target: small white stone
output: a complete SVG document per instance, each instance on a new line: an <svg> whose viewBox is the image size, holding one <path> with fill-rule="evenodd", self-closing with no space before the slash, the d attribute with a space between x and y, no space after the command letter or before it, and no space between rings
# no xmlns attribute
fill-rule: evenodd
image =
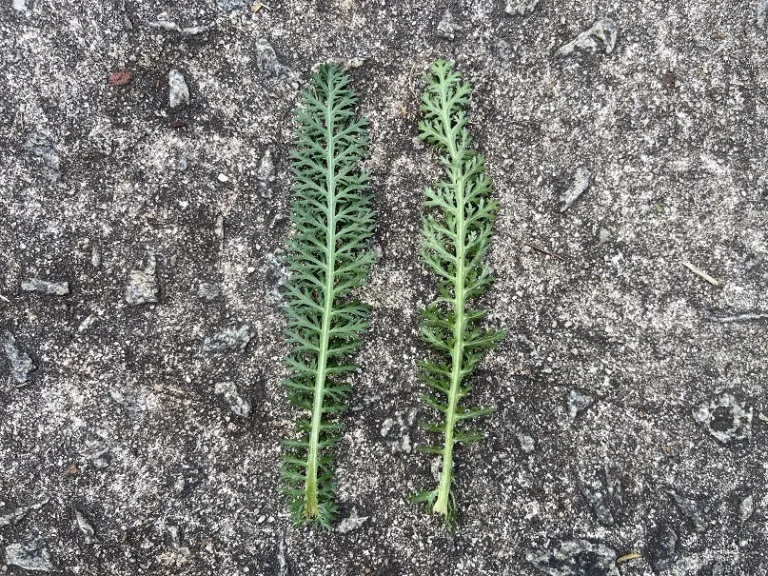
<svg viewBox="0 0 768 576"><path fill-rule="evenodd" d="M190 95L189 90L184 77L177 69L170 70L168 75L169 89L169 104L171 108L175 108L185 106L189 103Z"/></svg>
<svg viewBox="0 0 768 576"><path fill-rule="evenodd" d="M28 6L26 0L12 0L12 8L19 12L29 15L30 11Z"/></svg>
<svg viewBox="0 0 768 576"><path fill-rule="evenodd" d="M518 439L521 449L524 453L529 454L533 452L535 448L535 440L530 436L523 433L518 434Z"/></svg>
<svg viewBox="0 0 768 576"><path fill-rule="evenodd" d="M514 15L527 15L534 11L539 1L540 0L507 0L505 11L507 14Z"/></svg>
<svg viewBox="0 0 768 576"><path fill-rule="evenodd" d="M217 178L221 182L226 182L230 181L230 179L226 174L222 173L220 173Z"/></svg>
<svg viewBox="0 0 768 576"><path fill-rule="evenodd" d="M739 514L742 524L747 522L750 519L754 512L754 499L751 494L743 499L740 503L739 508Z"/></svg>
<svg viewBox="0 0 768 576"><path fill-rule="evenodd" d="M355 510L351 516L342 520L338 526L336 530L340 533L347 533L357 529L363 525L370 517L358 517Z"/></svg>

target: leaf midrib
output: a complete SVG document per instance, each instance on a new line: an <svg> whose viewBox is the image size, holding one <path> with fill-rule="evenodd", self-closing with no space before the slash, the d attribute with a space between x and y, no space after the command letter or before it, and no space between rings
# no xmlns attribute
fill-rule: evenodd
<svg viewBox="0 0 768 576"><path fill-rule="evenodd" d="M313 405L310 438L307 463L305 517L314 518L319 516L317 487L319 443L322 420L328 352L330 338L334 293L336 226L336 210L335 147L333 113L333 102L335 91L329 77L327 98L325 107L326 125L326 191L327 195L326 210L327 225L326 244L326 277L320 339Z"/></svg>
<svg viewBox="0 0 768 576"><path fill-rule="evenodd" d="M450 107L445 94L441 89L441 119L447 139L449 153L452 165L461 167L452 173L452 184L455 190L456 214L456 268L454 282L454 343L451 356L452 363L451 380L446 412L445 441L438 496L432 512L447 515L448 511L452 478L452 456L454 444L454 432L462 373L463 348L464 342L463 336L465 320L465 231L464 198L464 178L462 158L457 148L450 119Z"/></svg>

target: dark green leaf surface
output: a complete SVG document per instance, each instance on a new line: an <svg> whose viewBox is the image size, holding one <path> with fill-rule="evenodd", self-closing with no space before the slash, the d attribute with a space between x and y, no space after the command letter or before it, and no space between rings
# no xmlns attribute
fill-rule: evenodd
<svg viewBox="0 0 768 576"><path fill-rule="evenodd" d="M345 401L350 388L345 379L356 368L349 358L359 349L361 332L368 326L368 308L353 299L351 292L365 282L373 256L369 246L373 231L373 218L366 174L360 171L359 164L367 150L366 120L356 117L357 98L349 87L349 78L336 66L324 65L314 74L295 114L297 125L294 148L291 155L293 176L292 235L289 239L287 265L291 273L285 291L288 342L292 348L286 362L291 375L284 383L290 402L308 414L297 423L299 437L285 442L282 488L296 524L309 523L330 529L336 510L332 447L337 443L341 426L338 418L346 409Z"/></svg>

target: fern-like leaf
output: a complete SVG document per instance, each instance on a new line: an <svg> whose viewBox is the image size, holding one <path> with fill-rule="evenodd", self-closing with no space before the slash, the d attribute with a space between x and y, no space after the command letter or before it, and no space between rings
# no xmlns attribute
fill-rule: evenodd
<svg viewBox="0 0 768 576"><path fill-rule="evenodd" d="M466 408L461 402L472 389L466 382L489 349L493 348L503 337L503 330L481 328L480 323L486 313L470 308L469 303L485 293L494 279L483 262L490 245L497 204L491 197L491 183L485 172L485 159L473 150L465 113L471 92L470 87L446 60L438 60L431 66L422 100L421 110L423 118L419 125L420 137L436 149L445 173L445 180L425 189L425 213L422 226L422 258L427 268L437 276L439 297L422 312L421 337L434 351L434 357L421 363L421 379L432 391L424 396L425 402L441 415L442 421L425 423L425 431L443 435L442 447L426 446L423 451L439 453L442 458L440 480L436 490L419 493L412 499L425 505L428 511L443 515L450 530L455 530L456 506L454 491L454 448L456 444L470 444L483 438L478 430L467 427L467 422L492 412L488 407Z"/></svg>
<svg viewBox="0 0 768 576"><path fill-rule="evenodd" d="M310 523L329 529L337 511L332 455L341 427L339 417L346 408L345 401L350 388L345 379L356 369L350 359L360 346L360 334L368 325L368 307L354 300L350 292L365 282L373 257L369 244L373 233L373 216L366 175L358 167L368 147L366 120L356 116L357 98L349 86L349 78L336 66L324 65L313 75L295 115L297 126L292 154L293 200L291 215L293 232L288 241L287 266L291 274L285 285L287 330L286 335L291 349L286 361L290 374L284 383L289 400L307 415L297 423L298 438L286 440L281 485L296 524Z"/></svg>

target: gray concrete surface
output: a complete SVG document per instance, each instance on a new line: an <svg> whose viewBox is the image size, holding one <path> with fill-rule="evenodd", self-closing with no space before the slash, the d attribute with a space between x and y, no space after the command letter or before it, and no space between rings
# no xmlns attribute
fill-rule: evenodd
<svg viewBox="0 0 768 576"><path fill-rule="evenodd" d="M765 395L768 312L768 36L765 1L686 0L456 1L269 0L257 13L243 0L99 1L1 0L0 5L0 511L0 567L10 575L41 569L63 574L316 575L765 575L768 571L768 402ZM350 66L363 111L371 120L372 151L368 162L379 218L375 245L380 256L365 296L374 310L338 461L342 525L331 534L292 529L278 492L279 440L291 430L292 412L282 393L281 249L288 230L290 113L312 66L330 57ZM407 501L410 493L433 483L430 458L412 450L423 439L416 422L426 414L414 363L426 352L416 339L417 311L430 299L432 285L416 258L421 188L437 175L433 156L416 139L415 119L421 75L438 55L452 58L473 84L473 134L485 154L501 207L491 262L499 278L486 301L491 321L510 331L476 379L477 400L500 409L485 424L488 440L458 454L459 526L455 539ZM717 286L683 265L708 273Z"/></svg>

